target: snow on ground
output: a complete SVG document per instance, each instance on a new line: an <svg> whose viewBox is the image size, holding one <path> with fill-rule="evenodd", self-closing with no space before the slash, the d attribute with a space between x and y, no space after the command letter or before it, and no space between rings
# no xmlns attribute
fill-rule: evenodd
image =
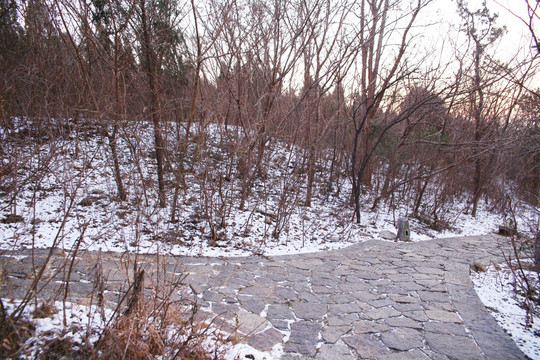
<svg viewBox="0 0 540 360"><path fill-rule="evenodd" d="M276 255L322 251L340 248L373 238L378 239L383 229L395 233L398 217L409 215L407 207L397 205L393 208L382 202L374 212L369 209L372 200L366 194L362 200L365 205L360 225L354 222L350 200L351 186L349 178L344 175L333 186L333 193L328 193L325 173L317 173L312 206L304 207L306 179L302 151L277 141L268 148L265 161L268 165L266 178L257 177L242 210L240 206L241 181L234 179L239 159L230 158L231 150L226 150L236 139L238 128L226 129L215 124L206 128L207 145L203 150L191 149L191 154L199 154L192 168L185 170L186 187L180 191L175 224L171 220L172 190L168 191L168 208L156 207L155 162L151 154L152 135L149 129L133 129L139 136L125 140L119 139L120 159L125 185L129 193L127 203L115 200L116 189L108 147L100 138L61 140L34 147L27 155L19 172L25 174L14 184L18 191L14 197L0 191L0 249L58 246L70 249L80 240L82 249L111 251L133 251L195 256L244 256L254 254ZM468 207L465 200L443 208L444 216L452 227L439 233L411 217L411 239L417 241L434 238L492 233L504 221L503 216L488 211L486 206L481 207L476 218L466 214ZM517 215L521 230L527 230L526 224L534 223L540 213L537 209L522 207ZM5 221L11 214L22 215L22 222ZM168 182L174 180L170 173ZM214 229L215 239L210 238Z"/></svg>
<svg viewBox="0 0 540 360"><path fill-rule="evenodd" d="M519 306L525 301L523 297L515 294L513 285L515 280L514 276L507 266L502 265L498 270L492 264L486 272L476 272L471 275L477 294L483 303L504 330L511 335L513 339L520 349L531 359L540 359L540 309L537 304L529 322L527 322L527 313L523 306ZM538 290L538 274L525 270L528 277Z"/></svg>
<svg viewBox="0 0 540 360"><path fill-rule="evenodd" d="M247 256L254 254L277 255L323 251L341 248L370 239L380 239L383 229L395 233L398 217L410 215L408 208L401 206L390 207L383 201L374 212L370 210L372 199L365 195L361 224L354 223L350 201L351 186L348 177L344 176L334 185L332 194L328 194L324 174L318 173L311 207L304 207L306 176L302 169L301 150L289 150L287 145L277 142L266 151L268 167L265 179L257 178L243 208L239 207L240 181L231 181L227 170L236 169L238 159L228 159L226 139L232 136L220 126L212 125L207 128L208 146L194 166L186 171L186 187L181 190L176 223L170 222L171 207L161 208L156 206L155 164L151 151L152 138L149 129L140 129L139 136L119 141L120 159L125 185L129 193L127 203L115 200L116 188L107 146L98 138L62 140L34 146L31 153L17 155L25 159L20 170L25 181L15 182L17 192L15 198L0 190L0 243L0 251L34 247L39 248L55 246L71 249L80 241L81 248L107 251L153 253L196 256ZM533 358L540 358L538 336L531 336L531 331L516 332L525 317L509 293L512 288L491 270L474 278L474 282L483 301L493 301L486 305L497 310L494 315L522 347ZM410 217L411 241L420 241L435 238L484 234L495 232L506 219L481 204L476 219L467 214L469 207L464 199L444 207L444 216L451 228L438 232ZM516 203L517 219L521 231L526 232L538 225L540 211L525 204ZM275 354L259 352L242 344L229 348L229 356L252 354L256 359L273 358ZM209 229L224 218L225 227L218 227L217 241L211 241ZM12 213L22 216L22 221L7 221ZM173 195L169 191L167 202L171 204ZM221 188L216 187L216 179L221 179Z"/></svg>
<svg viewBox="0 0 540 360"><path fill-rule="evenodd" d="M103 312L95 306L86 306L68 302L57 301L44 311L36 311L35 304L29 304L23 311L22 318L33 325L32 334L25 342L21 353L18 359L37 359L47 341L62 339L69 340L75 344L82 344L84 340L92 343L96 342L106 323L108 318L112 317L113 311L109 309L103 309ZM2 299L7 315L11 314L19 305L21 301L14 301L6 299ZM38 306L38 310L43 308ZM64 327L64 319L66 323Z"/></svg>

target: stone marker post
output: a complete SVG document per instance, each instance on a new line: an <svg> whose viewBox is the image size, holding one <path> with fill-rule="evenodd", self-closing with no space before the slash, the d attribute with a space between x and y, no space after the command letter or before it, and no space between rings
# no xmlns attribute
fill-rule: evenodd
<svg viewBox="0 0 540 360"><path fill-rule="evenodd" d="M399 218L398 221L398 231L397 235L396 240L406 241L410 241L410 234L409 223L407 219L405 218Z"/></svg>

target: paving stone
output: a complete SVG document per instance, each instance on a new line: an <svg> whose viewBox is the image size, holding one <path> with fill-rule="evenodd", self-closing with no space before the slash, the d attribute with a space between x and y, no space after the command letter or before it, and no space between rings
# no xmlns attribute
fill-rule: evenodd
<svg viewBox="0 0 540 360"><path fill-rule="evenodd" d="M272 292L272 289L267 287L257 286L251 286L243 288L239 291L239 295L243 295L262 296L270 296Z"/></svg>
<svg viewBox="0 0 540 360"><path fill-rule="evenodd" d="M294 300L298 297L297 296L296 292L290 287L289 287L278 286L273 289L272 294L273 296L284 299L285 300Z"/></svg>
<svg viewBox="0 0 540 360"><path fill-rule="evenodd" d="M425 309L426 310L443 310L451 312L456 312L457 310L454 304L452 303L431 302L426 302L428 303L423 303L422 305Z"/></svg>
<svg viewBox="0 0 540 360"><path fill-rule="evenodd" d="M431 291L417 291L417 293L422 301L425 302L440 302L444 303L446 302L450 303L450 297L448 293Z"/></svg>
<svg viewBox="0 0 540 360"><path fill-rule="evenodd" d="M445 334L441 334L426 332L425 336L427 343L433 351L449 357L450 359L471 360L485 359L485 358L473 340L467 337Z"/></svg>
<svg viewBox="0 0 540 360"><path fill-rule="evenodd" d="M298 298L301 302L312 303L328 303L330 298L328 295L318 294L316 294L310 291L302 291L298 293Z"/></svg>
<svg viewBox="0 0 540 360"><path fill-rule="evenodd" d="M322 328L321 333L324 340L329 343L336 343L342 336L350 331L351 331L351 326L326 326Z"/></svg>
<svg viewBox="0 0 540 360"><path fill-rule="evenodd" d="M449 284L461 285L470 287L472 284L470 277L467 271L467 273L456 273L449 272L445 273L445 281L448 285Z"/></svg>
<svg viewBox="0 0 540 360"><path fill-rule="evenodd" d="M293 302L291 305L292 309L295 314L297 318L307 320L320 320L326 314L327 310L327 305L323 303L309 303Z"/></svg>
<svg viewBox="0 0 540 360"><path fill-rule="evenodd" d="M398 328L391 331L386 332L382 333L381 339L384 344L391 349L402 351L406 351L417 348L421 348L422 346L423 337L421 332L417 330L409 328Z"/></svg>
<svg viewBox="0 0 540 360"><path fill-rule="evenodd" d="M390 306L386 306L388 307L383 307L371 310L360 314L360 317L367 319L375 320L393 317L400 316L401 314L402 313L396 310L392 307Z"/></svg>
<svg viewBox="0 0 540 360"><path fill-rule="evenodd" d="M414 311L422 311L425 309L424 308L421 303L416 304L412 303L397 303L393 305L393 306L396 310L401 312Z"/></svg>
<svg viewBox="0 0 540 360"><path fill-rule="evenodd" d="M248 344L257 349L263 351L268 351L272 349L272 347L281 342L285 335L279 331L272 328L268 329L255 335L248 336Z"/></svg>
<svg viewBox="0 0 540 360"><path fill-rule="evenodd" d="M386 277L394 282L400 282L398 283L405 282L409 282L414 281L414 278L409 274L398 273L396 274L389 275Z"/></svg>
<svg viewBox="0 0 540 360"><path fill-rule="evenodd" d="M333 313L344 314L353 313L357 313L360 311L360 307L355 303L350 303L346 304L330 304L328 308L328 312L332 314Z"/></svg>
<svg viewBox="0 0 540 360"><path fill-rule="evenodd" d="M422 329L423 327L421 323L419 322L406 317L391 317L393 318L389 318L385 319L385 323L388 325L392 327L402 327L418 329Z"/></svg>
<svg viewBox="0 0 540 360"><path fill-rule="evenodd" d="M344 294L338 293L340 294L331 294L330 297L333 303L338 304L346 304L354 302L356 299L355 297L350 294L346 293Z"/></svg>
<svg viewBox="0 0 540 360"><path fill-rule="evenodd" d="M263 301L263 300L257 297L249 296L238 296L238 299L241 305L244 309L248 311L256 314L260 314L265 308L267 301Z"/></svg>
<svg viewBox="0 0 540 360"><path fill-rule="evenodd" d="M238 331L243 334L249 335L254 334L263 330L268 326L268 322L266 318L260 316L244 310L240 310L237 314Z"/></svg>
<svg viewBox="0 0 540 360"><path fill-rule="evenodd" d="M391 330L390 326L382 322L366 320L359 320L353 323L354 333L357 334L375 333L379 333Z"/></svg>
<svg viewBox="0 0 540 360"><path fill-rule="evenodd" d="M421 310L419 311L403 311L403 313L402 313L404 316L416 321L425 322L423 321L428 321L429 319L426 314L425 311Z"/></svg>
<svg viewBox="0 0 540 360"><path fill-rule="evenodd" d="M235 315L235 313L239 311L239 306L235 304L216 303L212 303L212 311L217 315L221 317L225 317L229 318Z"/></svg>
<svg viewBox="0 0 540 360"><path fill-rule="evenodd" d="M417 297L408 295L404 296L405 295L391 294L390 293L389 298L392 300L397 303L419 303L420 301Z"/></svg>
<svg viewBox="0 0 540 360"><path fill-rule="evenodd" d="M291 265L299 269L306 270L311 270L316 269L322 265L325 264L319 259L311 259L307 260L304 260L296 262L292 262Z"/></svg>
<svg viewBox="0 0 540 360"><path fill-rule="evenodd" d="M378 360L427 360L434 359L429 357L420 350L416 349L413 349L413 350L394 353L378 357Z"/></svg>
<svg viewBox="0 0 540 360"><path fill-rule="evenodd" d="M464 327L460 324L444 322L433 321L429 321L424 324L424 328L426 332L429 332L443 334L449 334L463 336L467 336L467 332L466 332Z"/></svg>
<svg viewBox="0 0 540 360"><path fill-rule="evenodd" d="M363 292L353 292L349 294L353 296L359 301L365 303L367 303L374 300L378 300L382 298L383 297L379 294L362 291Z"/></svg>
<svg viewBox="0 0 540 360"><path fill-rule="evenodd" d="M428 289L430 289L442 284L442 280L434 280L428 275L424 275L420 274L415 277L424 277L424 279L419 279L415 280L416 283Z"/></svg>
<svg viewBox="0 0 540 360"><path fill-rule="evenodd" d="M275 305L270 305L268 306L267 317L269 319L291 319L291 320L295 318L294 314L290 308L286 305L277 304Z"/></svg>
<svg viewBox="0 0 540 360"><path fill-rule="evenodd" d="M316 345L318 341L319 335L321 328L321 324L307 321L298 321L290 324L291 332L289 339L289 343L303 344L307 344Z"/></svg>
<svg viewBox="0 0 540 360"><path fill-rule="evenodd" d="M286 331L290 330L289 327L289 321L285 320L277 319L272 319L270 320L269 320L273 327L274 327L279 330Z"/></svg>
<svg viewBox="0 0 540 360"><path fill-rule="evenodd" d="M342 339L347 345L355 350L357 355L361 359L366 359L380 356L389 353L389 350L377 339L371 335L365 334L361 334L357 335L344 336Z"/></svg>
<svg viewBox="0 0 540 360"><path fill-rule="evenodd" d="M326 321L329 325L333 326L344 325L349 325L349 326L355 321L359 319L357 314L349 313L345 313L343 314L330 314L326 317Z"/></svg>
<svg viewBox="0 0 540 360"><path fill-rule="evenodd" d="M451 312L443 310L426 310L425 313L428 318L432 320L436 320L444 322L455 323L462 323L462 321L458 314L454 312Z"/></svg>
<svg viewBox="0 0 540 360"><path fill-rule="evenodd" d="M315 356L316 352L317 352L316 345L306 344L301 344L288 342L284 344L284 351L287 352L292 353L296 353L302 355L306 355L298 358L299 359L306 359L306 357L305 356L312 358L311 357Z"/></svg>
<svg viewBox="0 0 540 360"><path fill-rule="evenodd" d="M351 350L342 342L335 344L322 344L320 348L317 352L315 359L318 360L355 360L356 358L351 352Z"/></svg>
<svg viewBox="0 0 540 360"><path fill-rule="evenodd" d="M332 286L313 285L312 288L313 293L318 294L324 294L329 298L327 295L332 294L336 292L336 288Z"/></svg>
<svg viewBox="0 0 540 360"><path fill-rule="evenodd" d="M217 302L221 302L226 297L222 294L214 291L209 290L205 290L202 294L203 299L207 301Z"/></svg>
<svg viewBox="0 0 540 360"><path fill-rule="evenodd" d="M376 308L386 307L394 304L394 301L385 298L385 299L376 300L372 301L368 301L369 304Z"/></svg>
<svg viewBox="0 0 540 360"><path fill-rule="evenodd" d="M424 290L427 288L421 285L416 282L401 282L400 285L401 288L407 291L413 291Z"/></svg>

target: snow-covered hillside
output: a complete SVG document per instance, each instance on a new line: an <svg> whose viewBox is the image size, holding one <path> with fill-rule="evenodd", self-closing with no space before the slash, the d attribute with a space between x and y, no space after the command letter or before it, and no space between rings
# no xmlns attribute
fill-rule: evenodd
<svg viewBox="0 0 540 360"><path fill-rule="evenodd" d="M244 209L239 208L242 182L229 173L240 161L224 149L239 136L240 129L210 124L205 131L206 147L199 149L194 142L189 150L199 157L185 172L185 186L181 189L174 224L170 220L173 191L168 192L168 208L158 208L151 130L147 128L131 129L137 136L119 141L121 167L128 194L127 202L118 202L107 143L99 137L91 136L84 140L74 137L26 147L25 153L16 155L25 160L13 183L17 191L0 193L0 249L58 246L69 249L80 239L83 248L92 250L154 252L188 255L227 256L248 255L254 253L270 255L320 251L339 248L369 239L386 237L382 231L396 232L397 218L410 215L406 205L396 205L392 208L382 202L375 211L370 210L371 199L369 194L365 195L361 224L355 224L350 203L351 186L349 177L342 175L339 192L327 193L323 173L316 174L313 198L311 207L303 206L306 193L306 174L301 172L302 150L277 141L270 145L265 153L266 175L255 177L253 189L245 201ZM445 217L450 221L450 228L441 232L434 231L414 218L410 217L412 242L438 237L493 233L504 220L502 214L490 213L484 205L475 219L466 213L465 199L445 209ZM521 205L518 221L524 231L538 219L538 209ZM168 182L174 181L170 170Z"/></svg>

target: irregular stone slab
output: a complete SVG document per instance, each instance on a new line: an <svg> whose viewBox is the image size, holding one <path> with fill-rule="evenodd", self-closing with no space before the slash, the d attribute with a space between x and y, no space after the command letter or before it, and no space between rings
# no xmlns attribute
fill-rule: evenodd
<svg viewBox="0 0 540 360"><path fill-rule="evenodd" d="M252 286L241 289L238 294L244 295L263 296L270 296L272 291L272 289L267 287L255 286Z"/></svg>
<svg viewBox="0 0 540 360"><path fill-rule="evenodd" d="M351 352L351 350L342 342L335 344L323 344L318 351L315 359L320 360L355 360L356 358Z"/></svg>
<svg viewBox="0 0 540 360"><path fill-rule="evenodd" d="M213 303L212 306L212 310L217 316L227 318L232 318L235 316L236 312L240 309L238 305L234 304L218 303Z"/></svg>
<svg viewBox="0 0 540 360"><path fill-rule="evenodd" d="M389 296L394 302L399 303L419 303L420 301L417 297L408 295L390 294Z"/></svg>
<svg viewBox="0 0 540 360"><path fill-rule="evenodd" d="M445 273L445 281L446 283L471 287L472 286L472 282L469 275L466 273L456 273L449 272Z"/></svg>
<svg viewBox="0 0 540 360"><path fill-rule="evenodd" d="M425 302L434 302L449 303L450 301L450 297L448 293L432 291L417 291L418 295L419 295L421 300Z"/></svg>
<svg viewBox="0 0 540 360"><path fill-rule="evenodd" d="M385 318L385 323L390 326L393 327L402 327L418 329L422 329L423 327L421 323L419 322L406 317L394 317L386 319Z"/></svg>
<svg viewBox="0 0 540 360"><path fill-rule="evenodd" d="M355 350L357 355L361 359L366 359L383 355L389 353L389 351L381 342L371 335L363 334L357 335L345 336L342 338L343 342Z"/></svg>
<svg viewBox="0 0 540 360"><path fill-rule="evenodd" d="M458 314L454 312L451 312L443 310L426 310L425 313L428 318L432 320L436 320L444 322L457 323L462 323L462 321Z"/></svg>
<svg viewBox="0 0 540 360"><path fill-rule="evenodd" d="M327 326L323 328L322 327L321 333L324 340L329 343L335 343L344 335L350 331L351 331L351 327L349 326Z"/></svg>
<svg viewBox="0 0 540 360"><path fill-rule="evenodd" d="M299 302L314 303L328 303L330 299L328 295L318 294L314 294L313 292L309 291L300 291L298 294L298 299L302 301ZM330 289L327 290L331 291Z"/></svg>
<svg viewBox="0 0 540 360"><path fill-rule="evenodd" d="M264 351L268 351L272 349L272 347L281 342L285 335L279 331L270 327L269 329L254 335L248 337L248 344L253 347L259 350Z"/></svg>
<svg viewBox="0 0 540 360"><path fill-rule="evenodd" d="M373 307L378 308L389 306L394 304L394 301L393 301L389 299L378 299L380 300L369 301L368 303L373 306Z"/></svg>
<svg viewBox="0 0 540 360"><path fill-rule="evenodd" d="M435 357L430 358L425 354L421 351L416 349L412 349L414 350L403 352L399 352L387 355L379 356L378 360L430 360L436 360Z"/></svg>
<svg viewBox="0 0 540 360"><path fill-rule="evenodd" d="M383 333L381 339L384 344L391 349L395 349L401 351L406 351L417 348L421 348L423 339L422 333L417 330L409 328L398 328L391 331Z"/></svg>
<svg viewBox="0 0 540 360"><path fill-rule="evenodd" d="M268 326L268 322L265 318L255 314L248 312L244 310L240 310L237 314L238 331L243 334L249 335L254 334L264 329Z"/></svg>
<svg viewBox="0 0 540 360"><path fill-rule="evenodd" d="M450 312L456 312L457 310L453 303L448 303L432 302L428 302L422 304L426 311L427 310L444 310Z"/></svg>
<svg viewBox="0 0 540 360"><path fill-rule="evenodd" d="M330 295L331 300L336 304L346 304L354 302L356 299L355 297L351 295L346 292L345 294L341 294L341 293Z"/></svg>
<svg viewBox="0 0 540 360"><path fill-rule="evenodd" d="M405 290L408 291L413 291L424 290L427 288L421 285L416 282L400 282L400 287Z"/></svg>
<svg viewBox="0 0 540 360"><path fill-rule="evenodd" d="M291 262L291 265L299 269L306 270L315 270L319 267L325 263L319 259L314 258L316 259L310 259L306 260L304 259L301 261L295 262Z"/></svg>
<svg viewBox="0 0 540 360"><path fill-rule="evenodd" d="M286 355L285 359L300 359L305 360L307 357L314 357L317 351L316 345L305 344L291 343L289 342L284 344L284 351L290 353L303 355L299 357L290 357L290 355Z"/></svg>
<svg viewBox="0 0 540 360"><path fill-rule="evenodd" d="M359 319L357 314L349 313L346 313L342 314L329 314L326 318L326 320L327 324L331 326L348 325L350 326L353 322Z"/></svg>
<svg viewBox="0 0 540 360"><path fill-rule="evenodd" d="M359 306L355 303L349 303L347 304L330 304L329 307L328 312L331 313L347 314L352 313L358 313L360 310Z"/></svg>
<svg viewBox="0 0 540 360"><path fill-rule="evenodd" d="M404 310L403 315L413 320L422 322L426 321L430 320L429 319L426 314L423 310L418 310L420 311L405 311Z"/></svg>
<svg viewBox="0 0 540 360"><path fill-rule="evenodd" d="M425 336L427 343L433 351L449 357L450 359L469 360L485 359L485 358L474 341L468 337L426 332Z"/></svg>
<svg viewBox="0 0 540 360"><path fill-rule="evenodd" d="M316 345L318 341L319 335L321 328L321 324L307 321L298 321L291 324L291 333L289 339L290 343Z"/></svg>
<svg viewBox="0 0 540 360"><path fill-rule="evenodd" d="M294 302L292 304L292 308L297 318L307 320L316 320L321 319L326 314L327 310L327 305L320 303L308 303Z"/></svg>
<svg viewBox="0 0 540 360"><path fill-rule="evenodd" d="M356 334L375 333L379 333L391 330L391 327L386 324L382 322L365 320L360 320L353 323L354 331L355 335Z"/></svg>
<svg viewBox="0 0 540 360"><path fill-rule="evenodd" d="M256 314L260 314L265 308L266 304L266 302L257 297L249 296L238 296L238 299L243 308L248 311Z"/></svg>
<svg viewBox="0 0 540 360"><path fill-rule="evenodd" d="M288 287L278 286L273 289L272 294L273 296L286 300L294 300L298 297L297 296L296 292L290 287Z"/></svg>
<svg viewBox="0 0 540 360"><path fill-rule="evenodd" d="M368 311L360 315L362 318L374 320L383 319L392 317L396 317L401 315L401 313L390 306L386 306L388 307L384 307Z"/></svg>
<svg viewBox="0 0 540 360"><path fill-rule="evenodd" d="M291 320L295 319L295 317L291 309L286 305L277 304L275 305L269 305L268 308L267 314L267 318L272 320L275 319L291 319Z"/></svg>
<svg viewBox="0 0 540 360"><path fill-rule="evenodd" d="M285 331L289 331L289 321L285 320L277 319L273 319L269 320L273 327L274 327L279 330Z"/></svg>
<svg viewBox="0 0 540 360"><path fill-rule="evenodd" d="M449 334L461 336L468 336L463 325L455 323L442 322L434 321L429 321L424 324L424 328L426 332L438 333L441 334Z"/></svg>

